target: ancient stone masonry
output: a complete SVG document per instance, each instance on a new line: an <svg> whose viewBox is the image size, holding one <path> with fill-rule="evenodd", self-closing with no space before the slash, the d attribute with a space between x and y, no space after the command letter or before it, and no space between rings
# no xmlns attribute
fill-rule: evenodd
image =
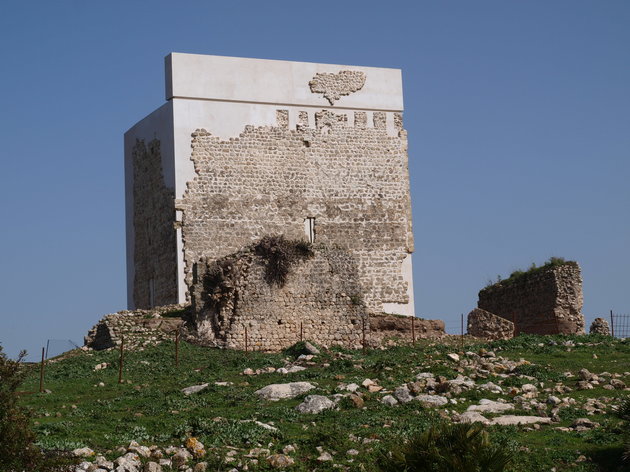
<svg viewBox="0 0 630 472"><path fill-rule="evenodd" d="M349 95L363 88L366 80L366 75L360 71L343 70L335 74L331 73L317 73L309 83L311 92L322 94L329 102L332 105L343 96Z"/></svg>
<svg viewBox="0 0 630 472"><path fill-rule="evenodd" d="M479 292L478 307L515 323L516 333L549 334L564 334L583 333L585 324L581 311L583 303L581 270L576 262L567 262L547 269L536 270L522 275L516 278L497 283L485 288Z"/></svg>
<svg viewBox="0 0 630 472"><path fill-rule="evenodd" d="M380 313L383 303L405 303L409 302L407 281L402 278L401 265L413 250L405 132L401 131L398 136L388 136L378 113L373 114L379 127L351 126L347 115L323 110L315 114L315 128L287 129L285 114L278 111L278 126L248 127L237 137L224 141L201 129L192 134L192 157L197 175L188 185L183 197L175 203L183 213L182 226L187 285L193 284L192 267L202 257L209 262L237 251L266 235L282 234L291 239L305 239L305 219L312 219L315 241L331 247L337 245L355 258L364 301L368 309ZM364 115L357 111L353 121L361 123Z"/></svg>
<svg viewBox="0 0 630 472"><path fill-rule="evenodd" d="M133 189L135 245L134 258L135 267L134 296L136 307L143 308L177 303L177 269L176 234L173 224L175 213L173 192L165 186L161 165L160 140L154 139L147 144L142 140L137 140L133 152L133 161L134 185Z"/></svg>
<svg viewBox="0 0 630 472"><path fill-rule="evenodd" d="M469 335L490 340L505 339L511 339L514 335L514 323L494 314L488 312L477 307L468 314L467 330Z"/></svg>
<svg viewBox="0 0 630 472"><path fill-rule="evenodd" d="M157 344L165 340L173 340L174 332L179 329L183 322L181 318L188 308L182 305L167 305L148 310L123 311L105 316L90 330L84 340L86 346L95 350L102 350L119 346L123 338L127 349L135 349Z"/></svg>
<svg viewBox="0 0 630 472"><path fill-rule="evenodd" d="M599 334L609 336L611 335L610 329L608 321L599 317L594 319L590 327L589 332L591 334Z"/></svg>
<svg viewBox="0 0 630 472"><path fill-rule="evenodd" d="M411 342L414 332L417 339L445 336L443 321L415 319L413 331L411 317L368 312L363 304L356 260L350 253L339 247L329 247L322 244L307 245L283 240L289 244L301 246L302 257L296 258L283 281L273 277L273 268L278 266L277 262L268 260L269 254L277 254L280 250L272 245L267 251L262 251L260 242L213 262L203 257L193 268L192 303L187 325L192 341L227 348L275 351L291 346L301 339L308 339L324 346L340 345L351 348L362 348L364 331L366 346L375 347L391 342Z"/></svg>
<svg viewBox="0 0 630 472"><path fill-rule="evenodd" d="M372 347L377 347L389 344L396 344L400 341L410 343L415 339L428 338L441 338L445 336L445 323L441 320L427 320L419 318L381 313L371 313L369 316L369 333L367 339L367 344Z"/></svg>
<svg viewBox="0 0 630 472"><path fill-rule="evenodd" d="M215 261L204 257L194 265L194 275L191 289L193 305L188 322L194 340L213 346L240 349L246 348L245 334L247 329L247 344L249 349L256 350L276 351L295 344L302 336L325 346L338 345L357 348L361 346L363 321L367 320L358 278L356 259L344 249L317 244L304 249L304 257L298 258L293 262L285 279L274 279L274 261L269 261L267 252L261 251L259 243ZM271 247L271 252L283 250Z"/></svg>

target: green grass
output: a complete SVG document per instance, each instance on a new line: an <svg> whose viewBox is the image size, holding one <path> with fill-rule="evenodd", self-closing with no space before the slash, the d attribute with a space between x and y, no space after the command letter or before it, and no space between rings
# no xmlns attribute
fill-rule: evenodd
<svg viewBox="0 0 630 472"><path fill-rule="evenodd" d="M297 352L270 354L211 349L184 343L180 343L180 367L174 366L174 343L166 342L139 352L128 352L125 357L124 384L118 384L118 351L92 352L75 351L65 359L47 364L45 387L53 393L24 395L21 402L32 410L34 427L40 445L47 449L67 449L88 446L100 452L111 451L134 440L146 445L178 445L189 435L197 436L211 451L210 458L214 470L230 470L234 464L221 465L226 446L241 448L245 454L252 447L264 447L279 453L288 443L296 446L294 470L339 470L316 461L318 445L335 454L335 462L347 466L349 470L377 471L380 458L391 448L441 420L439 412L424 409L415 402L391 408L380 403L381 393L365 394L365 409L358 409L343 401L339 410L313 415L301 415L294 410L302 398L273 402L259 401L253 391L269 384L304 380L316 384L317 389L308 393L328 395L336 394L338 383L361 383L365 378L378 379L380 384L390 390L413 379L418 372L427 371L450 378L458 375L457 365L445 357L445 353L461 351L459 342L441 343L424 341L413 345L364 352L335 349L315 357L316 364L299 373L284 375L275 373L252 376L240 375L245 368L282 367L286 359L293 359ZM515 360L525 358L533 364L519 367L523 375L533 375L547 387L560 380L573 388L577 379L564 379L564 371L578 372L583 366L594 372L622 373L630 368L630 344L600 336L527 336L486 344L467 341L464 350L492 349L499 355ZM560 470L583 471L615 470L607 463L621 450L621 438L615 431L615 418L609 414L590 417L604 426L589 433L562 432L545 425L537 432L513 427L490 427L490 436L498 441L507 438L520 450L514 472ZM598 389L558 394L583 400L588 397L620 397L624 391ZM501 395L473 391L457 396L465 400L447 409L461 411L481 398L496 398ZM180 392L183 387L210 382L209 389L187 397ZM585 416L584 411L567 409L563 413L561 426L568 426L577 417ZM38 371L34 368L24 385L24 390L38 390ZM279 431L274 432L255 425L253 420L274 425ZM106 370L94 371L94 366L103 362L111 364ZM264 460L249 470L267 470ZM350 448L361 451L355 458L345 454ZM501 377L491 376L476 382L499 381ZM573 463L582 454L589 458L587 462ZM232 382L231 386L215 386L215 381ZM377 441L367 442L351 440L351 436ZM565 341L572 341L575 346L565 347ZM522 379L511 377L517 385ZM603 462L602 469L594 461Z"/></svg>

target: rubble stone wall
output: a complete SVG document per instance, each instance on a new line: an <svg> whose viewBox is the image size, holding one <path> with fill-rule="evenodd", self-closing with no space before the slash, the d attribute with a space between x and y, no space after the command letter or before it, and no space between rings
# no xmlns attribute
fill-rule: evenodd
<svg viewBox="0 0 630 472"><path fill-rule="evenodd" d="M503 281L479 291L478 307L515 323L516 333L548 334L562 334L583 333L585 322L581 311L583 302L581 270L576 262L568 262L559 266L523 275L513 281Z"/></svg>
<svg viewBox="0 0 630 472"><path fill-rule="evenodd" d="M362 336L362 322L365 312L361 299L355 258L342 249L330 248L314 246L312 258L295 263L291 268L286 283L282 286L271 283L265 277L266 261L250 247L217 261L202 260L195 265L195 275L192 287L191 327L194 339L209 345L237 349L245 349L245 332L246 328L248 348L254 350L277 351L292 345L300 340L300 329L304 338L326 346L337 345L360 348Z"/></svg>
<svg viewBox="0 0 630 472"><path fill-rule="evenodd" d="M427 320L419 318L381 313L371 313L369 316L369 331L367 337L367 344L374 347L400 342L411 343L414 339L431 338L441 338L446 335L444 321L440 320Z"/></svg>
<svg viewBox="0 0 630 472"><path fill-rule="evenodd" d="M467 323L467 330L468 334L477 337L490 340L509 339L514 336L514 324L510 321L481 309L477 308L469 312Z"/></svg>
<svg viewBox="0 0 630 472"><path fill-rule="evenodd" d="M287 115L279 109L277 126L246 127L240 136L223 141L204 130L193 132L191 157L197 175L188 185L183 197L175 205L183 212L182 227L186 280L188 287L192 284L192 266L203 257L211 261L231 254L267 235L282 234L291 239L305 239L305 219L314 218L315 242L344 249L354 257L365 304L373 312L381 312L384 303L409 303L408 282L402 278L402 264L413 250L407 156L406 132L402 130L395 136L388 135L385 113L373 113L366 127L366 112L355 112L352 116L324 111L315 114L315 127L308 127L302 119L294 129L289 129ZM396 118L397 126L402 126L399 114Z"/></svg>
<svg viewBox="0 0 630 472"><path fill-rule="evenodd" d="M134 299L136 308L148 308L176 303L178 298L177 275L176 231L173 226L175 218L174 197L173 192L165 185L161 163L160 140L154 139L147 144L142 140L137 140L132 153L133 159L133 174L134 230L135 234L134 247Z"/></svg>
<svg viewBox="0 0 630 472"><path fill-rule="evenodd" d="M84 340L84 345L95 350L102 350L119 346L123 338L127 348L134 349L156 344L168 339L173 340L175 331L179 329L183 323L180 313L185 312L188 308L183 305L169 305L147 310L136 310L130 311L126 310L104 316L88 333Z"/></svg>
<svg viewBox="0 0 630 472"><path fill-rule="evenodd" d="M315 244L310 257L295 263L291 268L285 285L271 284L266 276L266 261L256 251L254 245L216 261L205 259L194 265L194 277L192 287L192 306L188 322L192 339L208 345L243 350L246 346L245 334L247 329L247 348L252 350L277 351L292 345L302 338L326 346L339 345L351 348L362 348L364 325L367 345L372 346L380 345L390 338L411 341L411 317L369 313L363 303L356 259L353 255L341 248ZM441 337L444 333L444 322L416 319L415 324L416 337Z"/></svg>

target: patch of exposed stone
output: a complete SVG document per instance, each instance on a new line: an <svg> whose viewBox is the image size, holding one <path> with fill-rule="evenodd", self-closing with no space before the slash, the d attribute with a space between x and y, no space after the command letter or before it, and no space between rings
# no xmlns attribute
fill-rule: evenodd
<svg viewBox="0 0 630 472"><path fill-rule="evenodd" d="M514 336L514 324L510 321L481 309L477 308L470 312L468 316L467 327L468 334L480 338L490 340L509 339Z"/></svg>
<svg viewBox="0 0 630 472"><path fill-rule="evenodd" d="M157 344L165 340L173 340L174 332L179 329L183 322L181 316L189 308L184 305L168 305L145 310L122 311L104 316L88 333L84 340L84 345L95 350L102 350L119 346L123 337L126 349L135 349ZM178 316L168 316L174 314Z"/></svg>
<svg viewBox="0 0 630 472"><path fill-rule="evenodd" d="M403 278L401 269L403 262L413 250L408 179L406 134L398 116L399 136L389 136L385 124L385 115L374 113L374 126L366 126L366 112L355 112L354 120L348 120L348 115L322 111L315 113L315 127L309 126L307 114L299 114L297 130L288 128L286 110L277 110L277 126L247 126L238 137L223 141L204 130L196 130L192 136L192 155L196 176L187 183L187 189L176 205L183 214L181 225L184 251L186 285L192 285L192 268L200 259L215 260L234 253L266 235L281 234L290 239L305 238L304 220L309 217L314 220L315 242L344 249L355 258L366 306L373 312L381 311L384 303L409 303L408 284Z"/></svg>
<svg viewBox="0 0 630 472"><path fill-rule="evenodd" d="M349 95L363 88L366 80L366 74L360 71L343 70L337 73L317 73L309 83L309 86L312 93L318 93L323 95L329 102L332 105L343 96Z"/></svg>
<svg viewBox="0 0 630 472"><path fill-rule="evenodd" d="M175 218L174 195L173 190L168 188L165 183L162 168L160 140L154 139L147 144L142 140L137 140L132 152L133 160L133 194L134 216L133 227L135 235L134 240L134 270L133 295L136 308L145 308L176 303L178 298L177 289L177 270L176 231L173 225Z"/></svg>
<svg viewBox="0 0 630 472"><path fill-rule="evenodd" d="M514 323L516 333L547 334L584 334L585 321L581 310L583 305L582 282L580 267L576 262L568 262L563 264L525 274L514 280L506 280L482 289L479 293L478 308L503 318Z"/></svg>

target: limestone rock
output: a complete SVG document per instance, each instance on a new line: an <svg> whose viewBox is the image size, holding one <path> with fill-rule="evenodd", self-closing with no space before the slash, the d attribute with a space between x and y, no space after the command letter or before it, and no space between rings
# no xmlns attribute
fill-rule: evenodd
<svg viewBox="0 0 630 472"><path fill-rule="evenodd" d="M296 410L302 413L316 414L321 412L325 410L334 408L335 403L326 397L319 395L308 395L301 404L296 407Z"/></svg>
<svg viewBox="0 0 630 472"><path fill-rule="evenodd" d="M486 399L481 399L478 405L470 405L466 411L486 413L498 413L509 410L513 409L515 407L511 404L498 402Z"/></svg>
<svg viewBox="0 0 630 472"><path fill-rule="evenodd" d="M496 425L512 425L529 424L533 424L538 423L547 424L551 423L552 419L547 417L529 416L504 415L492 419L489 424Z"/></svg>
<svg viewBox="0 0 630 472"><path fill-rule="evenodd" d="M476 411L467 411L459 415L459 421L462 422L470 422L468 423L480 422L484 424L488 424L489 420Z"/></svg>
<svg viewBox="0 0 630 472"><path fill-rule="evenodd" d="M406 403L413 400L413 397L410 392L409 388L405 385L398 387L394 392L394 397L401 403Z"/></svg>
<svg viewBox="0 0 630 472"><path fill-rule="evenodd" d="M290 466L294 464L294 459L284 454L273 454L267 458L267 462L274 468L285 468Z"/></svg>
<svg viewBox="0 0 630 472"><path fill-rule="evenodd" d="M255 394L263 399L271 401L277 401L282 399L293 398L307 392L316 387L308 382L291 382L293 383L279 384L272 384L256 391Z"/></svg>
<svg viewBox="0 0 630 472"><path fill-rule="evenodd" d="M187 387L181 390L186 396L199 392L207 388L209 384L205 382L205 384L198 385Z"/></svg>
<svg viewBox="0 0 630 472"><path fill-rule="evenodd" d="M304 344L304 349L306 353L312 355L316 355L320 354L320 350L310 342L306 341Z"/></svg>
<svg viewBox="0 0 630 472"><path fill-rule="evenodd" d="M446 405L448 403L448 399L446 397L435 395L431 395L423 394L415 397L415 400L419 401L424 407L438 407Z"/></svg>
<svg viewBox="0 0 630 472"><path fill-rule="evenodd" d="M394 406L398 404L398 401L394 397L390 395L386 395L381 399L381 403L382 403L389 406Z"/></svg>

